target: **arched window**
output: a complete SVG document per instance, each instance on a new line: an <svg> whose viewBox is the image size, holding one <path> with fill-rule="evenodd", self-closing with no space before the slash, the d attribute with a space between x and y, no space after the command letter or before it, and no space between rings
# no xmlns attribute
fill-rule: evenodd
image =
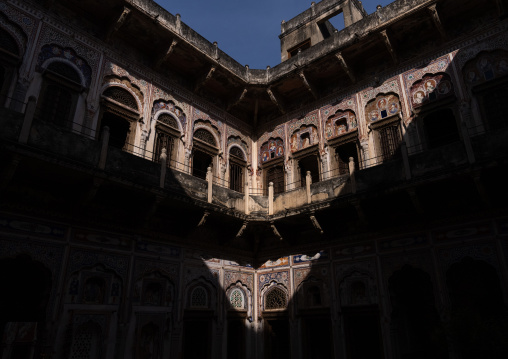
<svg viewBox="0 0 508 359"><path fill-rule="evenodd" d="M203 129L199 129L194 132L194 138L212 146L217 147L216 141L214 137L209 131Z"/></svg>
<svg viewBox="0 0 508 359"><path fill-rule="evenodd" d="M177 122L171 115L164 113L158 117L155 129L156 131L154 147L154 159L156 162L160 162L160 157L162 149L165 148L167 157L167 167L176 167L176 162L178 147L177 140L180 134Z"/></svg>
<svg viewBox="0 0 508 359"><path fill-rule="evenodd" d="M200 128L194 131L193 142L192 173L195 176L206 180L206 175L208 167L214 168L214 160L218 153L218 145L215 138L207 129Z"/></svg>
<svg viewBox="0 0 508 359"><path fill-rule="evenodd" d="M207 308L208 306L208 295L206 289L201 286L197 286L191 291L190 300L190 307L193 308Z"/></svg>
<svg viewBox="0 0 508 359"><path fill-rule="evenodd" d="M299 181L303 188L306 184L306 176L307 172L311 173L312 182L318 182L320 179L320 162L318 152L318 147L319 137L317 128L313 125L303 125L293 133L290 140L290 148L296 161L294 162L296 167L295 170L297 177L294 181Z"/></svg>
<svg viewBox="0 0 508 359"><path fill-rule="evenodd" d="M373 100L368 103L365 109L366 119L369 126L373 131L374 140L377 150L377 156L381 157L381 161L383 162L400 155L400 144L402 139L401 135L400 120L400 104L398 96L394 94L379 95Z"/></svg>
<svg viewBox="0 0 508 359"><path fill-rule="evenodd" d="M282 289L275 287L269 291L265 296L265 309L285 309L287 306L287 301L286 294Z"/></svg>
<svg viewBox="0 0 508 359"><path fill-rule="evenodd" d="M79 94L82 90L80 74L70 65L61 61L54 61L46 67L43 73L44 78L37 106L36 115L37 118L63 127L71 127L74 117Z"/></svg>
<svg viewBox="0 0 508 359"><path fill-rule="evenodd" d="M119 86L110 86L102 94L101 110L102 114L100 129L102 134L102 129L108 125L110 133L109 145L121 149L128 151L133 151L134 145L135 134L140 115L137 101L129 91Z"/></svg>
<svg viewBox="0 0 508 359"><path fill-rule="evenodd" d="M229 296L229 301L232 308L237 309L243 309L245 308L245 304L243 292L239 289L235 289L233 290L232 290Z"/></svg>
<svg viewBox="0 0 508 359"><path fill-rule="evenodd" d="M467 62L462 70L465 83L469 86L479 105L482 117L484 118L486 124L492 129L496 129L506 127L507 123L505 114L505 102L508 95L508 82L505 75L508 74L508 51L504 50L496 50L489 52L482 52L473 59Z"/></svg>
<svg viewBox="0 0 508 359"><path fill-rule="evenodd" d="M235 146L231 148L229 154L229 188L238 192L244 193L244 169L246 165L245 157L243 151L239 148Z"/></svg>

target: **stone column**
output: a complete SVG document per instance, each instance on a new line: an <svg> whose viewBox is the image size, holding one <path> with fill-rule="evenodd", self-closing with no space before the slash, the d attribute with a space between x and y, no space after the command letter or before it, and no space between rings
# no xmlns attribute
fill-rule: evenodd
<svg viewBox="0 0 508 359"><path fill-rule="evenodd" d="M268 213L269 215L273 215L273 211L274 203L273 205L274 199L274 195L273 182L271 182L269 183L268 192Z"/></svg>
<svg viewBox="0 0 508 359"><path fill-rule="evenodd" d="M213 168L209 167L207 169L206 179L208 183L208 194L207 199L208 197L208 203L212 203L213 185L213 178L212 169Z"/></svg>
<svg viewBox="0 0 508 359"><path fill-rule="evenodd" d="M163 147L161 151L160 158L161 165L160 182L160 188L164 188L165 186L165 180L167 168L166 161L167 163L167 151L165 147Z"/></svg>
<svg viewBox="0 0 508 359"><path fill-rule="evenodd" d="M307 171L306 176L306 185L307 203L310 204L311 202L311 197L310 186L312 182L311 172L309 171Z"/></svg>
<svg viewBox="0 0 508 359"><path fill-rule="evenodd" d="M351 183L351 187L352 193L356 193L356 187L355 168L355 164L354 159L353 157L349 157L349 171Z"/></svg>

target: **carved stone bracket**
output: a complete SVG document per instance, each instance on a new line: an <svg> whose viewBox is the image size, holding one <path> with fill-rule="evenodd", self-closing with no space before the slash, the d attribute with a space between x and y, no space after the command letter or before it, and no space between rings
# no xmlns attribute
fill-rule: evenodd
<svg viewBox="0 0 508 359"><path fill-rule="evenodd" d="M278 240L283 240L282 236L281 235L278 231L273 222L272 221L270 225L275 236L276 236L280 239Z"/></svg>
<svg viewBox="0 0 508 359"><path fill-rule="evenodd" d="M209 211L205 211L203 215L203 216L198 224L198 227L204 225L206 222L206 220L208 216L210 213Z"/></svg>
<svg viewBox="0 0 508 359"><path fill-rule="evenodd" d="M131 11L129 8L125 7L124 8L122 12L116 21L112 24L111 25L106 35L105 40L106 42L110 42L111 39L114 33L118 31L126 21L130 15Z"/></svg>
<svg viewBox="0 0 508 359"><path fill-rule="evenodd" d="M434 24L438 30L442 38L445 39L446 37L446 33L440 19L435 3L427 8L432 18Z"/></svg>
<svg viewBox="0 0 508 359"><path fill-rule="evenodd" d="M244 231L246 228L248 224L248 221L244 221L244 222L242 226L236 236L238 238L242 236Z"/></svg>
<svg viewBox="0 0 508 359"><path fill-rule="evenodd" d="M277 99L270 86L267 90L267 92L272 102L278 107L279 111L283 114L287 113L286 112L283 105L282 106L281 100Z"/></svg>
<svg viewBox="0 0 508 359"><path fill-rule="evenodd" d="M356 82L356 78L352 70L347 64L341 52L338 52L336 55L337 59L338 59L340 64L343 69L347 74L350 78L353 83L354 83Z"/></svg>
<svg viewBox="0 0 508 359"><path fill-rule="evenodd" d="M208 82L212 77L214 72L215 72L216 68L215 66L211 66L206 76L198 80L195 87L194 92L196 92Z"/></svg>
<svg viewBox="0 0 508 359"><path fill-rule="evenodd" d="M312 214L311 216L310 214L310 219L315 229L319 231L322 235L324 232L322 228L318 222L315 216Z"/></svg>
<svg viewBox="0 0 508 359"><path fill-rule="evenodd" d="M384 42L386 47L390 54L394 63L398 63L398 58L391 43L386 30L382 30L380 33L381 36Z"/></svg>
<svg viewBox="0 0 508 359"><path fill-rule="evenodd" d="M310 84L307 79L303 71L301 71L300 70L299 75L303 82L306 87L316 100L319 98L316 90L315 87Z"/></svg>
<svg viewBox="0 0 508 359"><path fill-rule="evenodd" d="M173 40L167 51L162 55L158 58L155 65L156 69L160 69L163 63L167 61L173 52L178 42L177 40Z"/></svg>
<svg viewBox="0 0 508 359"><path fill-rule="evenodd" d="M244 88L242 92L238 98L233 102L228 105L226 111L231 111L229 110L237 105L244 99L247 92L248 91L247 88Z"/></svg>

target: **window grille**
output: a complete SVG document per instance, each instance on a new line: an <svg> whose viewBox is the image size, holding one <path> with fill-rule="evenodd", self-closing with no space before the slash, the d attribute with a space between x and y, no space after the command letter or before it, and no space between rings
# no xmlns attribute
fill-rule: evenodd
<svg viewBox="0 0 508 359"><path fill-rule="evenodd" d="M400 140L399 129L397 125L392 125L380 129L379 131L382 153L383 162L395 156L399 153Z"/></svg>
<svg viewBox="0 0 508 359"><path fill-rule="evenodd" d="M166 160L167 166L169 167L171 166L171 162L174 146L175 141L173 136L157 129L154 150L154 158L155 162L160 163L160 157L162 148L166 148L167 159Z"/></svg>
<svg viewBox="0 0 508 359"><path fill-rule="evenodd" d="M19 49L17 43L13 37L5 30L0 28L0 48L17 56L19 56Z"/></svg>
<svg viewBox="0 0 508 359"><path fill-rule="evenodd" d="M104 91L103 95L136 111L138 110L137 102L131 94L127 91L118 87L114 86L110 87Z"/></svg>
<svg viewBox="0 0 508 359"><path fill-rule="evenodd" d="M230 149L230 154L240 159L245 160L243 152L241 149L235 146Z"/></svg>
<svg viewBox="0 0 508 359"><path fill-rule="evenodd" d="M268 169L267 172L266 188L268 188L269 183L273 181L274 189L274 194L284 193L284 172L282 166L276 166Z"/></svg>
<svg viewBox="0 0 508 359"><path fill-rule="evenodd" d="M265 300L265 309L279 309L286 308L287 304L287 300L286 295L284 291L278 288L273 288L273 289L269 291L266 295Z"/></svg>
<svg viewBox="0 0 508 359"><path fill-rule="evenodd" d="M54 123L61 126L65 125L68 120L70 119L71 107L73 103L72 95L71 91L58 84L48 84L44 92L42 104L39 109L39 118L46 121Z"/></svg>
<svg viewBox="0 0 508 359"><path fill-rule="evenodd" d="M239 309L243 309L244 307L244 300L242 292L238 289L235 289L231 292L230 297L230 303L232 308Z"/></svg>
<svg viewBox="0 0 508 359"><path fill-rule="evenodd" d="M217 145L214 136L208 131L203 129L199 129L194 132L194 137L198 139L215 147L217 147Z"/></svg>
<svg viewBox="0 0 508 359"><path fill-rule="evenodd" d="M48 65L47 70L48 70L65 78L75 83L80 84L82 82L80 77L76 70L67 64L64 63L60 61L55 61Z"/></svg>
<svg viewBox="0 0 508 359"><path fill-rule="evenodd" d="M158 118L157 120L174 129L179 130L179 129L178 125L176 121L171 115L167 114L161 114Z"/></svg>
<svg viewBox="0 0 508 359"><path fill-rule="evenodd" d="M243 167L235 163L231 162L230 165L230 170L229 174L230 182L230 189L234 190L235 191L243 193Z"/></svg>
<svg viewBox="0 0 508 359"><path fill-rule="evenodd" d="M206 290L202 287L197 287L192 290L191 294L191 298L190 305L193 308L204 308L208 307Z"/></svg>

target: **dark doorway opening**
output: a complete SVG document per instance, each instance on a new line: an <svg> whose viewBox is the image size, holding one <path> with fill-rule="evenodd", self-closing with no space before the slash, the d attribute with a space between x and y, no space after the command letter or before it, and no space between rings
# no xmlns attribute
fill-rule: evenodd
<svg viewBox="0 0 508 359"><path fill-rule="evenodd" d="M265 321L265 353L264 357L267 359L290 359L290 342L289 323L288 319L269 319Z"/></svg>
<svg viewBox="0 0 508 359"><path fill-rule="evenodd" d="M391 318L392 332L395 336L401 358L424 359L441 359L448 358L448 353L445 335L435 305L432 283L429 275L422 270L407 265L390 276L389 283L390 298L393 308Z"/></svg>
<svg viewBox="0 0 508 359"><path fill-rule="evenodd" d="M349 359L361 359L365 358L374 359L380 359L384 358L381 336L380 324L378 308L371 306L363 306L359 307L343 308L344 321L347 357Z"/></svg>
<svg viewBox="0 0 508 359"><path fill-rule="evenodd" d="M298 160L298 163L300 171L300 176L301 186L305 188L306 182L306 177L307 171L310 171L313 184L314 183L320 181L319 164L317 154L313 154L302 158Z"/></svg>
<svg viewBox="0 0 508 359"><path fill-rule="evenodd" d="M47 339L48 335L46 326L46 311L52 284L51 273L45 266L25 255L21 255L15 258L8 258L0 260L0 282L2 286L0 293L0 338L5 338L13 335L11 358L30 359L33 350L37 354L43 342ZM31 341L17 341L17 333L12 333L12 329L29 337L33 336Z"/></svg>
<svg viewBox="0 0 508 359"><path fill-rule="evenodd" d="M355 168L358 168L358 164L359 164L357 148L355 142L349 142L341 145L336 148L335 153L338 165L338 174L340 175L349 174L349 157L353 157L355 164Z"/></svg>
<svg viewBox="0 0 508 359"><path fill-rule="evenodd" d="M228 320L227 341L227 359L241 359L245 358L245 343L246 339L244 319L230 319Z"/></svg>
<svg viewBox="0 0 508 359"><path fill-rule="evenodd" d="M483 261L466 257L460 262L452 265L447 272L447 280L452 306L450 325L450 331L451 337L459 351L462 358L467 359L482 357L486 358L499 359L508 357L508 311L504 305L500 281L495 267Z"/></svg>
<svg viewBox="0 0 508 359"><path fill-rule="evenodd" d="M193 154L192 167L192 175L199 178L206 179L207 168L213 166L213 159L211 155L207 153L197 149L195 149Z"/></svg>
<svg viewBox="0 0 508 359"><path fill-rule="evenodd" d="M209 359L211 356L211 343L210 339L211 325L209 318L194 318L190 319L186 319L184 323L183 350L183 359Z"/></svg>
<svg viewBox="0 0 508 359"><path fill-rule="evenodd" d="M109 112L104 112L101 123L101 134L102 130L105 126L108 126L110 131L109 145L116 148L123 149L128 141L128 136L130 132L130 122L124 118Z"/></svg>
<svg viewBox="0 0 508 359"><path fill-rule="evenodd" d="M302 318L303 330L303 343L304 357L310 359L327 359L333 357L333 345L331 321L329 316L321 315L307 315Z"/></svg>

